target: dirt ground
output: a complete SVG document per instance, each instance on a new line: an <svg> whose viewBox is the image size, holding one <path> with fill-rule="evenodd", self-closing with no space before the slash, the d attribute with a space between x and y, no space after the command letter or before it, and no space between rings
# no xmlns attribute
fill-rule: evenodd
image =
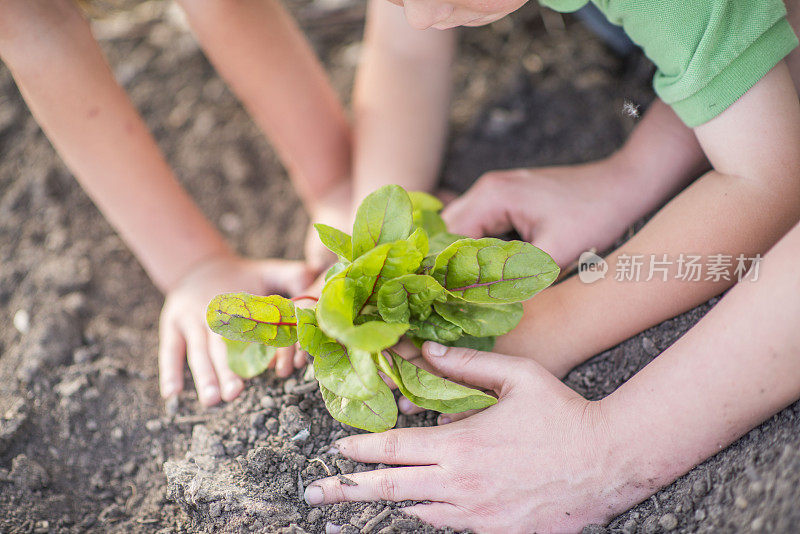
<svg viewBox="0 0 800 534"><path fill-rule="evenodd" d="M313 510L302 501L302 487L326 474L319 457L335 472L345 474L368 467L325 453L333 440L354 431L328 417L316 388L298 376L281 383L268 376L253 380L239 400L216 409L202 410L189 390L169 414L158 397L156 374L156 326L162 297L65 168L25 108L7 70L0 70L0 314L6 327L0 330L0 532L324 532L327 522L344 526L341 532L419 532L424 528L387 503L337 505ZM492 26L462 32L449 149L442 181L460 190L488 169L585 161L614 151L635 122L621 112L624 98L644 106L651 98L648 62L637 56L619 60L572 17L560 17L531 5ZM147 2L131 12L98 23L96 28L117 76L130 93L184 184L240 251L253 256L300 257L307 218L268 144L212 69L167 3ZM794 404L648 500L615 519L608 527L588 526L584 532L799 532L800 524L800 405ZM610 393L687 330L714 304L710 303L652 329L594 358L567 376L566 383L591 399ZM291 6L325 62L337 88L346 99L357 60L364 5L320 0ZM432 414L399 418L399 426L435 424ZM305 442L288 439L305 427L311 434Z"/></svg>

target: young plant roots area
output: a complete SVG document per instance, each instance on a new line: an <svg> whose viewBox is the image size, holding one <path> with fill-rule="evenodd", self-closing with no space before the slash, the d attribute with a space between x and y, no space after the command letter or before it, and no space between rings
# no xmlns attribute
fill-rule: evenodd
<svg viewBox="0 0 800 534"><path fill-rule="evenodd" d="M159 397L156 375L157 320L162 299L131 255L66 170L26 110L8 72L0 67L0 308L6 327L0 330L0 532L324 532L327 522L343 526L342 532L436 532L402 515L394 503L363 503L311 508L302 501L302 487L332 473L348 484L347 474L371 468L326 452L335 439L358 431L331 418L315 381L304 382L302 370L283 382L268 372L252 379L238 400L210 410L201 410L191 386L167 412ZM455 72L455 92L443 184L462 191L485 170L586 161L609 153L619 145L636 120L621 111L625 98L641 106L651 100L649 63L637 56L619 60L569 15L564 17L565 30L532 5L490 27L464 31ZM286 177L266 142L182 28L160 15L167 3L156 2L105 23L98 30L112 65L187 188L240 251L248 255L299 258L308 222ZM719 531L796 532L800 519L800 408L796 403L607 526L610 532ZM607 395L678 338L711 308L714 301L651 329L587 362L568 375L565 383L590 399ZM328 4L291 4L342 95L348 95L364 18L362 3L327 13ZM398 427L435 425L435 413L396 417ZM600 526L585 531L607 532Z"/></svg>

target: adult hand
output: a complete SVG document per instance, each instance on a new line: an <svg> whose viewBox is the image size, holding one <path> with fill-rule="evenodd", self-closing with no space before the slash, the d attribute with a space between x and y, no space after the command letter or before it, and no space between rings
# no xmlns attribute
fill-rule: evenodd
<svg viewBox="0 0 800 534"><path fill-rule="evenodd" d="M344 456L360 462L410 465L347 475L356 485L342 485L335 476L314 482L305 489L305 500L314 506L344 501L405 500L433 501L408 507L404 511L436 526L492 533L578 531L588 523L604 523L633 503L624 497L625 472L615 468L619 463L617 449L611 446L611 433L601 411L601 403L587 401L532 360L426 343L422 354L441 375L493 391L500 397L497 404L464 420L438 427L397 429L378 434L365 434L341 439L334 444Z"/></svg>
<svg viewBox="0 0 800 534"><path fill-rule="evenodd" d="M517 231L523 239L546 251L563 267L576 260L581 252L594 248L601 250L609 248L624 231L636 215L635 197L637 190L629 185L632 172L621 158L613 156L596 162L572 166L495 171L484 174L466 193L446 207L442 215L448 226L449 231L475 238L506 233L512 229Z"/></svg>
<svg viewBox="0 0 800 534"><path fill-rule="evenodd" d="M160 319L159 370L162 396L168 398L183 390L184 382L183 376L184 362L188 360L200 402L207 406L217 404L221 400L230 401L237 397L243 388L243 381L229 369L227 361L227 352L223 339L208 328L205 318L207 305L215 295L225 292L244 291L256 294L282 293L295 295L309 283L312 276L302 262L281 260L251 260L232 255L223 255L209 258L193 268L167 295ZM277 366L293 365L290 359L286 362L277 361Z"/></svg>

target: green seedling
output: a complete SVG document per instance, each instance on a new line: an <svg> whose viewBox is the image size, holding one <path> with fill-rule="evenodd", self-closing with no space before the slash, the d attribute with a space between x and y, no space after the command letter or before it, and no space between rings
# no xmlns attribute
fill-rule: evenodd
<svg viewBox="0 0 800 534"><path fill-rule="evenodd" d="M392 348L404 335L419 346L427 339L447 345L491 350L495 337L511 331L522 318L522 302L554 282L560 269L548 255L529 243L488 238L472 239L449 233L439 213L443 206L436 198L421 192L408 193L398 186L385 186L368 196L358 209L352 234L321 224L315 225L322 243L340 259L326 274L326 283L314 308L298 308L293 301L276 295L264 296L236 293L217 295L208 306L207 321L212 330L227 339L229 367L246 379L264 371L274 357L275 349L296 343L313 358L313 370L329 413L341 423L373 432L385 431L395 426L398 412L395 397L379 373L391 378L403 395L420 407L446 413L485 408L497 402L494 397L434 375L401 358Z"/></svg>

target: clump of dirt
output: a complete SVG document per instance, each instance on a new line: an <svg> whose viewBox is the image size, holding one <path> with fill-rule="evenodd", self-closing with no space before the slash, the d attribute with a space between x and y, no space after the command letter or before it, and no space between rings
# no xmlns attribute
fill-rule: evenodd
<svg viewBox="0 0 800 534"><path fill-rule="evenodd" d="M342 532L434 532L400 513L400 503L359 503L310 508L301 500L302 489L317 478L372 469L329 452L332 441L355 431L334 421L325 411L316 386L297 377L282 382L266 376L251 381L242 397L224 406L202 411L191 390L165 409L157 394L155 329L162 299L126 248L70 176L27 111L7 70L0 71L0 313L11 326L0 331L0 532L241 532L323 532L328 523L342 526ZM488 27L463 31L456 67L451 139L443 177L445 185L462 191L483 172L491 169L585 161L608 154L619 145L636 121L621 111L625 99L644 106L652 97L649 87L650 65L639 56L619 60L570 16L553 18L532 5ZM300 258L307 217L266 141L204 58L168 3L146 1L133 10L100 23L95 28L117 76L144 116L171 164L203 210L245 255ZM796 403L653 497L614 520L608 527L588 526L586 532L736 531L793 532L800 530L800 406ZM709 309L713 302L656 327L600 355L568 375L566 383L591 399L609 394L686 331ZM322 58L343 98L349 91L361 38L363 5L318 0L291 5ZM434 425L434 414L399 417L399 426Z"/></svg>

